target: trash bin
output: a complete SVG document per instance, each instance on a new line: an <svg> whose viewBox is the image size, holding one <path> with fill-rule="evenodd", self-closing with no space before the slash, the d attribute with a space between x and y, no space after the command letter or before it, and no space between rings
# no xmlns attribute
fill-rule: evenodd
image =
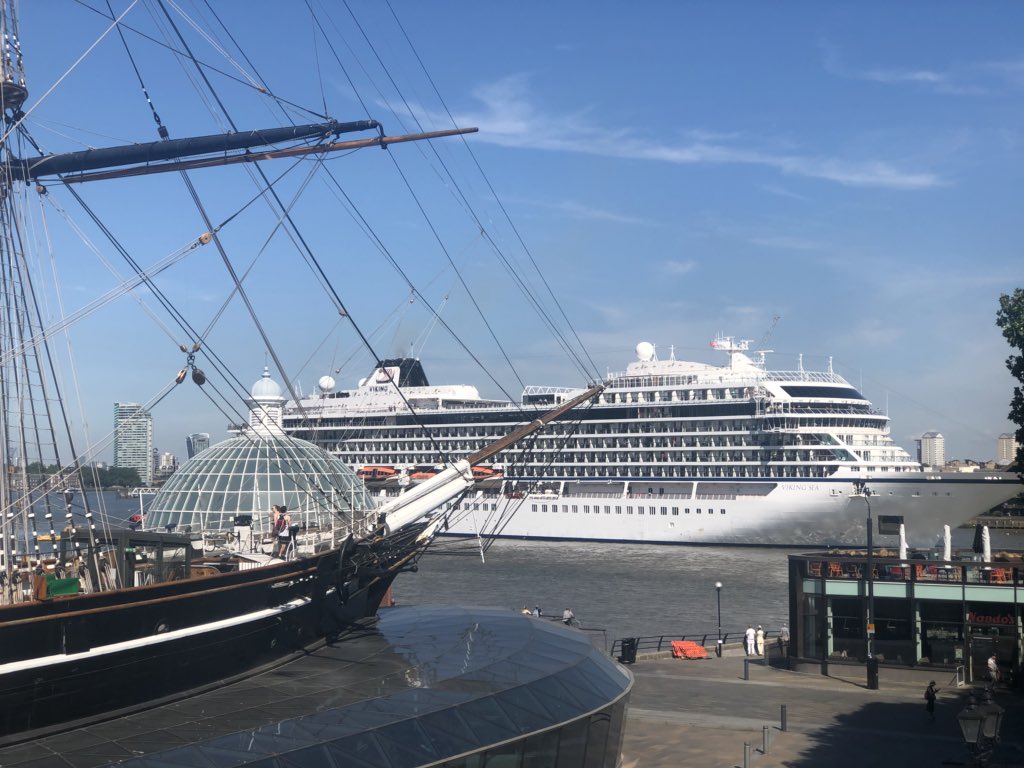
<svg viewBox="0 0 1024 768"><path fill-rule="evenodd" d="M867 660L867 687L871 690L879 690L879 664L877 658L873 657Z"/></svg>
<svg viewBox="0 0 1024 768"><path fill-rule="evenodd" d="M621 654L618 658L618 661L623 664L631 664L635 663L636 659L638 642L638 638L623 638L621 642Z"/></svg>

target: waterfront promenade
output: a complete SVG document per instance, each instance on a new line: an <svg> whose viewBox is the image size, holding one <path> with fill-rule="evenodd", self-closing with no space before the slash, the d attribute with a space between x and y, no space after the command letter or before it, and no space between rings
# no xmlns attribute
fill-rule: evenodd
<svg viewBox="0 0 1024 768"><path fill-rule="evenodd" d="M744 655L729 651L725 657L703 660L643 659L630 666L636 681L631 698L623 752L623 768L658 768L662 766L743 767L745 741L751 745L749 766L760 768L809 768L826 765L834 768L899 765L932 766L966 763L968 755L955 718L971 688L955 688L947 673L934 675L940 691L934 723L927 719L922 683L888 679L883 667L880 690L868 690L864 683L750 664L750 681L744 680ZM992 768L1024 768L1024 696L999 690L995 701L1007 710ZM761 754L764 724L771 726L769 754ZM787 732L780 732L780 705L787 704Z"/></svg>

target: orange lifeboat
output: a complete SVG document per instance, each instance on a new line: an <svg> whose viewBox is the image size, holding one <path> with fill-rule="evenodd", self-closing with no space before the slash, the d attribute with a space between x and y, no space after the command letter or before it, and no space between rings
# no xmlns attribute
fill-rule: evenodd
<svg viewBox="0 0 1024 768"><path fill-rule="evenodd" d="M502 477L503 471L492 467L478 466L474 466L472 469L472 473L475 480L481 480Z"/></svg>
<svg viewBox="0 0 1024 768"><path fill-rule="evenodd" d="M361 468L357 472L357 477L365 481L381 481L394 477L398 474L398 470L391 466L366 466Z"/></svg>
<svg viewBox="0 0 1024 768"><path fill-rule="evenodd" d="M425 480L433 477L438 474L438 469L435 467L416 467L409 473L409 478L414 481Z"/></svg>

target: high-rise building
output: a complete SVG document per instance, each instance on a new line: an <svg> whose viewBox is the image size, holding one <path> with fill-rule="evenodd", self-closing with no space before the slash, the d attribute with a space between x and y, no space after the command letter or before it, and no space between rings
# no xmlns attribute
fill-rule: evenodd
<svg viewBox="0 0 1024 768"><path fill-rule="evenodd" d="M935 431L931 431L923 434L921 438L917 440L917 446L918 460L923 466L940 469L945 465L945 457L944 438L941 433Z"/></svg>
<svg viewBox="0 0 1024 768"><path fill-rule="evenodd" d="M153 471L152 453L153 449L153 432L152 415L137 403L114 403L115 428L113 445L114 455L113 466L120 468L136 469L143 484L149 485L152 481Z"/></svg>
<svg viewBox="0 0 1024 768"><path fill-rule="evenodd" d="M161 482L165 480L178 469L178 458L169 452L163 452L160 456L159 461L154 474L155 479Z"/></svg>
<svg viewBox="0 0 1024 768"><path fill-rule="evenodd" d="M193 433L186 436L186 440L187 458L191 459L192 457L206 449L210 446L210 437L209 433Z"/></svg>
<svg viewBox="0 0 1024 768"><path fill-rule="evenodd" d="M997 440L997 452L996 461L1000 464L1007 464L1012 463L1015 459L1019 444L1017 442L1013 433L1004 433L999 436Z"/></svg>

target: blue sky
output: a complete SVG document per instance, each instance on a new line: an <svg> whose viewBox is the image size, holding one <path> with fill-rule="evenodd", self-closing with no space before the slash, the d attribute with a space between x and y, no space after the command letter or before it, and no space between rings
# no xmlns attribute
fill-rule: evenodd
<svg viewBox="0 0 1024 768"><path fill-rule="evenodd" d="M1012 430L1006 416L1013 383L1003 363L1009 351L994 322L999 294L1024 284L1019 208L1024 126L1024 8L1013 4L883 3L546 3L523 4L391 2L427 71L422 70L386 5L349 0L361 32L343 5L312 1L326 36L319 34L304 3L222 2L215 7L249 58L225 62L174 7L232 48L201 2L167 5L200 58L240 77L258 70L280 97L341 119L378 118L393 135L415 114L426 129L449 127L445 111L481 131L466 141L434 142L439 155L410 145L333 159L328 165L375 232L432 303L445 303L443 317L510 394L521 388L473 305L471 294L525 383L577 385L587 376L567 358L527 305L457 195L463 194L505 257L522 266L536 260L599 372L624 369L638 340L654 342L660 355L720 362L707 344L718 333L759 341L778 318L768 343L772 367L822 369L828 361L892 417L892 437L909 450L924 430L943 432L949 457L993 458L997 434ZM416 347L432 380L475 383L492 396L499 389L440 328L421 338L430 316L348 214L338 212L338 189L307 164L289 172L279 186L285 199L302 194L295 214L350 310L383 355ZM266 207L249 207L223 231L228 255L241 266L256 260L246 284L288 371L306 391L328 370L345 386L366 374L369 361L279 232ZM108 34L29 115L28 126L49 151L155 139L153 123L119 39ZM108 430L113 400L147 401L182 365L175 343L124 297L73 329L85 415L93 439ZM203 230L178 178L119 181L82 190L142 263L151 265ZM21 24L32 106L104 32L104 21L75 2L23 2ZM177 62L160 48L129 33L130 45L160 115L175 137L221 129ZM203 328L231 288L218 255L204 248L160 276L160 285ZM185 433L204 430L222 437L225 418L194 392L182 389L155 411L157 446L182 455ZM75 308L118 283L69 235L53 233L66 304ZM256 380L268 355L236 301L208 338L246 382ZM213 218L219 222L255 193L252 180L235 172L197 171L194 180ZM277 126L283 119L265 97L216 73L209 75L241 128ZM130 25L154 32L161 15L142 1L125 16ZM264 166L272 177L291 166L279 161ZM459 265L468 293L448 263Z"/></svg>

